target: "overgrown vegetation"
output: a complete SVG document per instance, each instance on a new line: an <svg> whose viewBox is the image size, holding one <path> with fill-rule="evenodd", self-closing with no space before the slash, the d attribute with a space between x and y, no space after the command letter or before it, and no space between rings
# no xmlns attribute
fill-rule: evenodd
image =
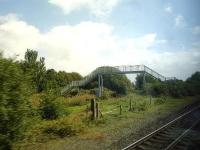
<svg viewBox="0 0 200 150"><path fill-rule="evenodd" d="M189 78L185 81L177 80L173 81L161 82L149 76L146 77L146 86L143 85L143 77L139 75L136 79L136 90L143 90L144 95L133 94L134 92L133 86L129 79L124 75L104 75L104 88L103 97L99 98L95 96L98 90L97 78L95 79L83 89L76 89L70 93L69 97L60 97L60 90L71 81L83 79L80 74L74 72L70 73L63 71L58 72L53 69L46 69L44 57L38 58L38 52L33 50L27 50L25 54L24 60L18 61L12 59L4 58L0 53L0 149L12 149L13 143L17 143L17 141L29 139L29 137L37 137L39 140L41 137L52 136L65 137L79 134L89 127L103 125L107 123L114 118L119 119L119 105L122 105L123 109L127 110L128 114L138 112L143 112L166 103L166 98L173 97L194 96L200 94L200 73L196 72ZM113 107L115 112L114 117L105 117L95 122L91 122L89 118L90 100L96 98L99 103L102 111L111 111ZM128 111L129 99L133 99L132 104L131 111ZM153 96L153 101L150 100L149 95Z"/></svg>
<svg viewBox="0 0 200 150"><path fill-rule="evenodd" d="M110 75L106 74L104 75L103 76L103 83L105 88L107 89L105 93L109 91L108 90L110 90L114 92L113 95L114 96L115 94L120 95L126 95L132 92L133 92L133 87L131 82L127 77L126 75L116 74ZM88 89L92 89L98 87L98 81L97 76L92 82L85 86L87 87L84 88ZM109 67L101 67L102 70L114 70L117 68Z"/></svg>
<svg viewBox="0 0 200 150"><path fill-rule="evenodd" d="M155 79L149 75L145 76L146 80L145 85L143 85L143 75L138 75L136 79L136 89L142 90L147 93L152 95L153 96L160 96L162 95L176 97L190 96L199 95L200 93L200 72L195 72L197 73L192 74L192 76L185 81L179 80L178 79L174 80L169 80L162 82L158 80Z"/></svg>

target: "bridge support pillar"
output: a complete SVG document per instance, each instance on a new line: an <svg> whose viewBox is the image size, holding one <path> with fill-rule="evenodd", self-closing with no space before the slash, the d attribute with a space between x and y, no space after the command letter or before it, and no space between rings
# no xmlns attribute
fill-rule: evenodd
<svg viewBox="0 0 200 150"><path fill-rule="evenodd" d="M98 97L101 97L103 94L103 76L102 75L98 75L98 85L99 89L98 93Z"/></svg>

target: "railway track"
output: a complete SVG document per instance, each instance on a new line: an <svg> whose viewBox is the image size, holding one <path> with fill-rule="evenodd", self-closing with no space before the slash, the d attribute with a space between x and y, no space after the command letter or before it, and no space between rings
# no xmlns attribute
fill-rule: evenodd
<svg viewBox="0 0 200 150"><path fill-rule="evenodd" d="M160 128L151 133L147 135L135 142L122 149L123 150L133 150L131 149L140 150L159 150L164 149L162 150L177 149L185 149L186 144L187 146L188 139L187 135L189 134L191 130L197 126L200 122L200 106L198 106L187 112L181 115Z"/></svg>

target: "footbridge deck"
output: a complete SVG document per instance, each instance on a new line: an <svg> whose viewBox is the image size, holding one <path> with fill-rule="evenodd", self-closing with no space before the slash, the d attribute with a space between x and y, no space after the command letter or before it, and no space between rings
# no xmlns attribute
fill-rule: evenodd
<svg viewBox="0 0 200 150"><path fill-rule="evenodd" d="M61 94L64 95L74 88L81 87L85 86L86 85L90 82L96 77L98 76L100 77L99 80L99 84L104 81L100 81L100 80L104 80L102 79L102 75L109 74L130 74L141 73L148 74L161 81L172 80L176 79L173 77L166 77L158 73L152 69L144 65L130 65L128 66L124 65L122 66L116 66L112 67L110 66L106 66L100 67L96 69L84 78L81 80L77 81L73 81L68 85L62 89Z"/></svg>

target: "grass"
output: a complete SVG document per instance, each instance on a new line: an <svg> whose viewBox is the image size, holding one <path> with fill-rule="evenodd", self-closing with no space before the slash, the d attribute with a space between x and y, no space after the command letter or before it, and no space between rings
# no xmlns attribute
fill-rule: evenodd
<svg viewBox="0 0 200 150"><path fill-rule="evenodd" d="M91 122L89 118L89 114L86 113L86 108L89 107L90 101L85 101L79 105L66 105L69 101L65 99L61 99L71 114L55 121L41 121L37 127L29 131L30 133L29 135L35 136L36 134L40 135L38 140L23 141L23 145L20 149L36 149L35 146L41 149L80 149L80 145L82 149L92 149L99 148L104 149L114 141L118 140L123 136L130 133L130 129L135 130L140 128L142 124L159 116L165 116L169 114L169 113L193 102L194 100L188 97L181 99L170 98L168 97L165 101L162 97L154 98L150 101L150 96L142 96L137 94L133 94L124 97L116 98L111 98L104 100L96 100L100 105L100 109L103 113L103 117L95 121ZM121 116L119 113L119 105L122 105L123 110ZM66 132L67 137L63 136L62 130ZM129 112L130 106L130 99L131 100L132 108ZM74 116L76 119L72 120ZM72 101L73 98L69 99ZM71 135L71 130L73 131Z"/></svg>

